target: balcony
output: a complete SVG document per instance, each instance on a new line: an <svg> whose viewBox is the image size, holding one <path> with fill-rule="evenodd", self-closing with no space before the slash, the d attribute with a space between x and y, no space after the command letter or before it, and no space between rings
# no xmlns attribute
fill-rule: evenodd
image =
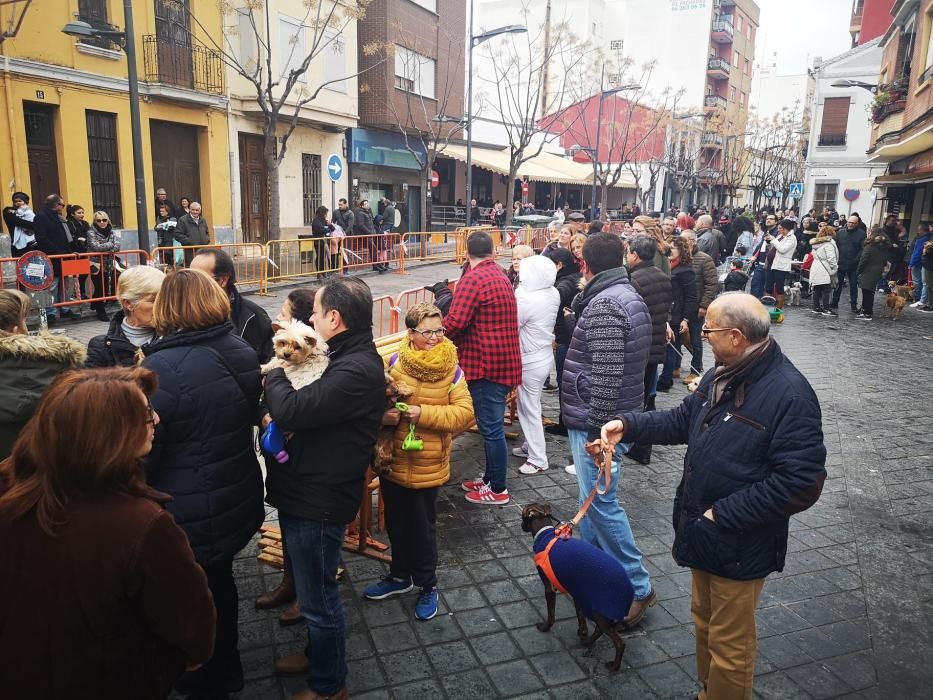
<svg viewBox="0 0 933 700"><path fill-rule="evenodd" d="M726 18L721 18L712 22L711 38L714 42L722 44L728 44L732 42L734 34L734 28L730 20Z"/></svg>
<svg viewBox="0 0 933 700"><path fill-rule="evenodd" d="M917 86L922 85L929 81L933 76L933 63L923 71L918 79Z"/></svg>
<svg viewBox="0 0 933 700"><path fill-rule="evenodd" d="M847 134L819 134L817 145L820 147L845 146L847 142Z"/></svg>
<svg viewBox="0 0 933 700"><path fill-rule="evenodd" d="M720 134L709 132L702 133L701 142L703 147L722 149L724 142L724 137Z"/></svg>
<svg viewBox="0 0 933 700"><path fill-rule="evenodd" d="M704 106L708 109L725 109L727 105L727 99L721 96L713 94L714 95L707 95L704 100Z"/></svg>
<svg viewBox="0 0 933 700"><path fill-rule="evenodd" d="M698 171L698 179L702 181L715 181L721 179L723 174L723 169L709 168L704 168Z"/></svg>
<svg viewBox="0 0 933 700"><path fill-rule="evenodd" d="M167 40L153 35L143 36L144 56L144 68L147 81L214 94L224 94L224 63L220 53L190 41L184 42Z"/></svg>
<svg viewBox="0 0 933 700"><path fill-rule="evenodd" d="M708 59L707 70L707 74L714 79L727 79L730 77L731 69L731 64L725 59L718 57L711 57Z"/></svg>
<svg viewBox="0 0 933 700"><path fill-rule="evenodd" d="M873 144L888 135L896 132L900 132L903 126L903 118L904 114L903 109L891 112L887 112L884 117L876 121L873 130ZM893 137L896 141L897 136Z"/></svg>

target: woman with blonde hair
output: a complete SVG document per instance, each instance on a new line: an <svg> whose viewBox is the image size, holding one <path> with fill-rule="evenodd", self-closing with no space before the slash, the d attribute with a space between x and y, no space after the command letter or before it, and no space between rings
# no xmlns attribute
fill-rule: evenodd
<svg viewBox="0 0 933 700"><path fill-rule="evenodd" d="M436 502L440 488L450 479L450 454L453 437L469 427L474 417L472 400L463 373L458 364L456 347L445 335L442 311L432 304L420 303L408 310L405 320L407 332L401 341L398 352L389 359L387 372L395 382L404 383L416 389L404 413L396 408L388 410L383 417L383 425L395 426L394 454L390 472L380 477L385 506L386 524L392 547L392 560L388 574L363 592L366 599L379 600L417 588L421 590L415 609L415 618L424 621L436 616L438 603L437 582ZM411 445L412 439L420 441L420 445Z"/></svg>
<svg viewBox="0 0 933 700"><path fill-rule="evenodd" d="M93 299L91 306L95 310L98 320L109 321L105 308L106 302L100 299L113 295L114 291L116 271L114 259L114 254L120 250L120 241L114 233L109 215L103 211L95 211L93 217L92 225L87 232L87 253L101 253L101 255L90 258L92 266L96 265L97 271L92 273Z"/></svg>
<svg viewBox="0 0 933 700"><path fill-rule="evenodd" d="M143 346L143 366L156 372L160 387L150 400L161 418L147 463L147 481L151 486L172 496L167 508L188 537L196 559L206 573L217 610L217 640L214 655L202 669L184 679L177 689L196 695L222 696L243 686L243 670L237 646L238 595L233 575L233 557L248 543L264 519L262 476L253 445L253 425L261 390L259 363L252 346L231 333L230 300L218 284L200 270L183 269L167 275L153 306L153 326L159 339Z"/></svg>
<svg viewBox="0 0 933 700"><path fill-rule="evenodd" d="M64 370L82 366L86 356L84 346L67 336L43 333L35 336L30 335L25 322L33 301L19 290L0 289L0 460L8 456L19 433L33 413L42 394L52 381Z"/></svg>
<svg viewBox="0 0 933 700"><path fill-rule="evenodd" d="M129 268L120 275L116 292L121 309L112 317L107 333L93 337L88 344L87 367L134 366L140 358L139 348L155 339L153 312L155 300L166 275L157 268L145 265L137 265Z"/></svg>
<svg viewBox="0 0 933 700"><path fill-rule="evenodd" d="M507 275L514 290L518 287L519 281L519 266L522 259L535 255L533 247L523 244L519 244L512 249L511 258L511 263L507 271Z"/></svg>
<svg viewBox="0 0 933 700"><path fill-rule="evenodd" d="M0 471L0 594L6 602L3 615L4 653L0 653L0 671L7 698L165 698L181 673L208 660L214 645L215 612L205 575L196 563L186 537L165 509L167 496L146 486L141 461L149 451L160 418L148 402L156 387L156 376L146 369L119 369L67 371L52 383Z"/></svg>
<svg viewBox="0 0 933 700"><path fill-rule="evenodd" d="M655 266L669 276L671 275L671 265L669 259L671 244L666 240L661 227L657 220L649 216L636 216L632 223L632 227L634 235L647 235L655 240L657 249L654 260Z"/></svg>

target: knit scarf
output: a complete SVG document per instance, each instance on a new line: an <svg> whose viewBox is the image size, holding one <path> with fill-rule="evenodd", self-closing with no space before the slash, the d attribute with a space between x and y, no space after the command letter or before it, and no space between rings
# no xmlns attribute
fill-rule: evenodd
<svg viewBox="0 0 933 700"><path fill-rule="evenodd" d="M411 345L410 337L406 336L400 341L398 356L400 366L404 373L413 378L426 383L432 383L440 381L453 371L457 364L457 357L455 345L446 337L434 347L426 350L418 350Z"/></svg>
<svg viewBox="0 0 933 700"><path fill-rule="evenodd" d="M773 340L769 338L746 355L738 362L727 366L723 365L716 368L711 390L711 407L717 405L724 395L728 386L737 383L735 406L740 408L744 401L744 382L735 382L771 348Z"/></svg>

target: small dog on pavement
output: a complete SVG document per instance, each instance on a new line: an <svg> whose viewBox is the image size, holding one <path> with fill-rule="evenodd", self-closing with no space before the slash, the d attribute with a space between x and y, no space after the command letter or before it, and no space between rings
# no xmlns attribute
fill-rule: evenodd
<svg viewBox="0 0 933 700"><path fill-rule="evenodd" d="M308 385L320 378L329 364L329 360L327 356L328 346L314 329L300 321L292 320L277 325L273 341L275 357L261 367L261 372L264 376L277 367L283 368L288 379L296 390Z"/></svg>
<svg viewBox="0 0 933 700"><path fill-rule="evenodd" d="M884 314L884 316L893 320L898 320L903 309L907 303L907 299L903 296L897 294L896 290L892 287L890 292L886 295L886 299L885 303L886 307Z"/></svg>
<svg viewBox="0 0 933 700"><path fill-rule="evenodd" d="M553 526L555 521L550 504L532 503L522 509L522 530L533 536L536 566L544 584L547 609L547 620L536 627L546 633L555 623L556 589L573 597L578 623L578 635L584 646L589 647L603 634L610 638L615 648L614 660L605 664L610 671L619 669L626 645L619 632L619 627L628 613L634 598L634 590L625 569L615 558L587 542L571 537L564 538L557 534ZM589 635L586 619L594 620L596 627L593 634Z"/></svg>
<svg viewBox="0 0 933 700"><path fill-rule="evenodd" d="M786 306L800 306L801 302L801 294L802 286L800 282L794 282L786 287L785 291L786 299Z"/></svg>

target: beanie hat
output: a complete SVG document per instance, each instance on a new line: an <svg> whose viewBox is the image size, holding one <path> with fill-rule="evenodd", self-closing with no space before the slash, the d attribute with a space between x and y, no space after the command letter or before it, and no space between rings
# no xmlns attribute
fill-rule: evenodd
<svg viewBox="0 0 933 700"><path fill-rule="evenodd" d="M14 200L18 198L23 200L27 205L30 201L30 197L26 193L22 192L14 192L12 196Z"/></svg>

